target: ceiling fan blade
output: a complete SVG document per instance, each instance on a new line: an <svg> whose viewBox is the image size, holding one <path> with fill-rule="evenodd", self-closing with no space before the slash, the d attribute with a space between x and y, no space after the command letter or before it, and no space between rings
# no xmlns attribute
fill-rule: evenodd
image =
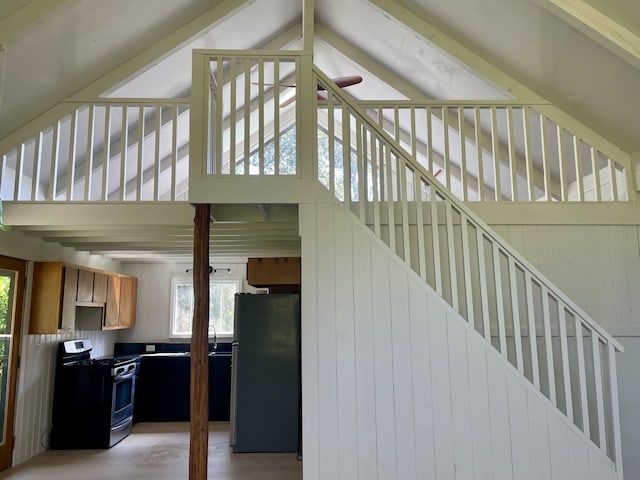
<svg viewBox="0 0 640 480"><path fill-rule="evenodd" d="M353 85L361 83L363 80L362 76L355 75L351 76L339 77L331 79L334 84L340 88L344 88ZM326 87L322 86L323 85L318 84L318 90L326 90Z"/></svg>

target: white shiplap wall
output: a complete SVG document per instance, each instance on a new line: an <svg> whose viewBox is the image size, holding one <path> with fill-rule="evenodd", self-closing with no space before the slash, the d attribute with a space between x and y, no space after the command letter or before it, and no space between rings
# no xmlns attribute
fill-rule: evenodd
<svg viewBox="0 0 640 480"><path fill-rule="evenodd" d="M302 239L303 305L302 340L304 479L403 479L428 478L447 479L586 479L601 480L617 478L611 463L509 365L442 300L343 207L335 204L308 204L300 207L300 228Z"/></svg>
<svg viewBox="0 0 640 480"><path fill-rule="evenodd" d="M640 479L640 369L640 337L624 337L618 339L625 349L625 353L619 355L618 366L618 378L620 407L622 452L625 478L630 479Z"/></svg>
<svg viewBox="0 0 640 480"><path fill-rule="evenodd" d="M589 314L611 334L640 336L640 249L640 227L617 225L494 225L497 232Z"/></svg>
<svg viewBox="0 0 640 480"><path fill-rule="evenodd" d="M184 277L192 274L185 271L192 268L192 264L168 262L160 263L139 263L132 262L122 264L122 273L138 277L138 289L136 325L134 329L119 331L118 342L164 342L169 341L171 292L171 279L175 277ZM238 262L210 262L217 268L227 268L231 270L229 274L225 273L220 274L220 279L241 280L246 279L246 259L238 259Z"/></svg>
<svg viewBox="0 0 640 480"><path fill-rule="evenodd" d="M617 354L617 359L623 464L626 479L640 478L640 417L639 413L640 379L638 367L640 360L640 227L617 225L500 225L494 227L504 238L547 276L607 330L621 342L625 349L624 353Z"/></svg>

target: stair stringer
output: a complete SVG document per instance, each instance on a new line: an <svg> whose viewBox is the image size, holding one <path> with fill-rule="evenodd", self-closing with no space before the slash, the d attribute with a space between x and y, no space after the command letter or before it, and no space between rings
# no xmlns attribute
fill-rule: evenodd
<svg viewBox="0 0 640 480"><path fill-rule="evenodd" d="M613 462L561 413L404 262L341 204L329 203L301 204L299 209L302 244L302 372L304 479L439 479L499 480L506 479L570 479L605 480L618 478Z"/></svg>

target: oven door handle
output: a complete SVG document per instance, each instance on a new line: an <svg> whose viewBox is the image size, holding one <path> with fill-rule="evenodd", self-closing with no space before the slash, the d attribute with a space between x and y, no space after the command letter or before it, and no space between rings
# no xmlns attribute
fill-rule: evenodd
<svg viewBox="0 0 640 480"><path fill-rule="evenodd" d="M114 377L114 381L117 382L123 381L132 378L135 374L135 366L133 369L125 373L121 374L118 375Z"/></svg>

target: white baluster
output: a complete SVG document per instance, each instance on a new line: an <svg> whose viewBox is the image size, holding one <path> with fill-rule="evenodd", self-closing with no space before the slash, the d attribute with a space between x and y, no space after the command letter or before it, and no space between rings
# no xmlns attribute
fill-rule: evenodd
<svg viewBox="0 0 640 480"><path fill-rule="evenodd" d="M122 110L121 140L120 163L120 201L126 201L126 172L128 165L128 109L127 105L123 105Z"/></svg>
<svg viewBox="0 0 640 480"><path fill-rule="evenodd" d="M104 201L108 201L109 175L110 170L109 166L111 154L111 105L106 103L105 108L104 137L103 144L102 173L102 186L100 198Z"/></svg>

